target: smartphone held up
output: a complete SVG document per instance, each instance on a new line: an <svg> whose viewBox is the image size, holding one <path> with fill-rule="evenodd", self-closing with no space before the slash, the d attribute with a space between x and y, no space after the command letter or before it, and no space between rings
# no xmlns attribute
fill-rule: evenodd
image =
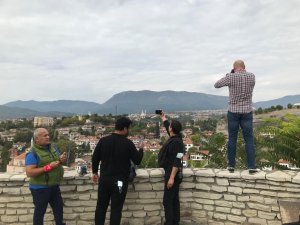
<svg viewBox="0 0 300 225"><path fill-rule="evenodd" d="M160 109L156 110L155 109L155 114L160 115L162 114L162 110Z"/></svg>

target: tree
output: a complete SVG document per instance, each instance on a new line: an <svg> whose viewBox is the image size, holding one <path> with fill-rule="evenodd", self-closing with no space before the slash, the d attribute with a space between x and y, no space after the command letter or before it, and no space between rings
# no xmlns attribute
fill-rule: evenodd
<svg viewBox="0 0 300 225"><path fill-rule="evenodd" d="M188 167L193 168L202 168L206 166L208 162L207 160L202 160L198 161L194 160L188 160Z"/></svg>
<svg viewBox="0 0 300 225"><path fill-rule="evenodd" d="M157 152L153 152L147 151L148 152L144 152L144 155L141 163L139 167L140 168L157 168Z"/></svg>
<svg viewBox="0 0 300 225"><path fill-rule="evenodd" d="M12 142L5 142L5 143L2 149L1 154L1 161L0 170L1 172L5 172L6 171L6 167L10 160L10 157L9 150L12 146Z"/></svg>
<svg viewBox="0 0 300 225"><path fill-rule="evenodd" d="M14 138L14 142L25 142L29 143L31 140L33 136L33 132L28 130L26 131L17 131Z"/></svg>
<svg viewBox="0 0 300 225"><path fill-rule="evenodd" d="M220 133L216 133L210 137L201 139L201 143L205 149L209 150L210 158L208 167L217 168L226 168L227 166L227 142L225 137L224 134Z"/></svg>
<svg viewBox="0 0 300 225"><path fill-rule="evenodd" d="M200 129L203 131L215 131L217 126L217 121L216 119L212 119L210 118L206 120L201 120L196 123L199 125L200 125Z"/></svg>
<svg viewBox="0 0 300 225"><path fill-rule="evenodd" d="M192 135L191 138L192 141L194 145L200 145L201 139L201 135L199 134L194 134L196 135Z"/></svg>
<svg viewBox="0 0 300 225"><path fill-rule="evenodd" d="M290 102L287 106L288 109L291 109L293 106Z"/></svg>
<svg viewBox="0 0 300 225"><path fill-rule="evenodd" d="M192 147L188 149L188 151L191 155L191 153L195 153L199 151L197 147Z"/></svg>
<svg viewBox="0 0 300 225"><path fill-rule="evenodd" d="M260 107L254 112L257 114L262 114L263 113L263 109Z"/></svg>
<svg viewBox="0 0 300 225"><path fill-rule="evenodd" d="M61 139L55 144L57 146L61 153L66 152L67 154L67 158L66 165L69 166L73 163L75 162L76 154L76 146L75 142L67 140Z"/></svg>
<svg viewBox="0 0 300 225"><path fill-rule="evenodd" d="M265 149L264 154L265 160L273 167L280 167L278 163L279 160L282 159L286 160L298 167L300 167L300 118L294 115L287 114L282 118L268 118L265 123L260 129L260 142Z"/></svg>

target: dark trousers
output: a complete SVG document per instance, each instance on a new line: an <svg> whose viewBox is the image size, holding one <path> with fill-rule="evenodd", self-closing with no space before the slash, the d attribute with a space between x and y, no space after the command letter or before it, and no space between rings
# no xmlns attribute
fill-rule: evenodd
<svg viewBox="0 0 300 225"><path fill-rule="evenodd" d="M239 127L241 127L245 144L246 151L247 157L247 165L248 169L252 169L256 168L255 165L255 151L253 137L253 114L252 112L243 114L239 113L233 113L228 111L227 117L228 119L228 130L229 134L228 149L228 166L234 168L236 163L236 147L238 135Z"/></svg>
<svg viewBox="0 0 300 225"><path fill-rule="evenodd" d="M124 179L121 181L123 181L123 186L121 192L117 184L118 180L122 180L114 177L108 176L102 176L99 181L98 192L98 197L96 209L95 214L95 225L104 225L105 221L106 214L109 203L111 201L110 225L119 225L121 220L122 214L122 210L124 202L126 197L128 185L128 181L124 181Z"/></svg>
<svg viewBox="0 0 300 225"><path fill-rule="evenodd" d="M53 212L56 225L64 225L63 220L63 202L59 186L52 186L48 188L36 189L30 189L30 190L32 194L34 206L35 206L33 220L33 225L43 225L44 215L46 211L49 202Z"/></svg>
<svg viewBox="0 0 300 225"><path fill-rule="evenodd" d="M163 202L165 214L165 221L164 225L179 225L180 217L180 211L179 192L179 185L180 185L179 181L175 178L173 187L169 189L168 190L167 185L168 179L165 180L164 194L163 198Z"/></svg>

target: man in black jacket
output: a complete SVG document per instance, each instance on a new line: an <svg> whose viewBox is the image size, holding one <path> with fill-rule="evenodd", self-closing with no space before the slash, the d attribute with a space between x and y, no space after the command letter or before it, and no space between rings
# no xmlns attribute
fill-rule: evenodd
<svg viewBox="0 0 300 225"><path fill-rule="evenodd" d="M159 166L164 168L165 172L165 185L164 190L163 203L165 211L165 225L179 225L180 217L179 187L182 180L182 164L181 159L183 155L184 147L182 139L180 132L182 130L182 126L180 122L176 120L172 120L170 124L163 112L161 114L161 118L168 133L170 137L161 149L159 154L158 159Z"/></svg>
<svg viewBox="0 0 300 225"><path fill-rule="evenodd" d="M125 117L122 117L115 122L115 132L108 136L101 138L94 151L92 159L92 168L93 174L92 179L95 184L99 181L98 194L98 199L95 214L95 225L104 225L106 212L111 199L111 204L110 225L119 225L121 220L123 206L127 192L129 171L131 159L137 166L141 161L143 157L143 147L141 144L138 152L132 141L127 138L132 121ZM101 161L100 168L100 178L99 180L98 171L100 161Z"/></svg>

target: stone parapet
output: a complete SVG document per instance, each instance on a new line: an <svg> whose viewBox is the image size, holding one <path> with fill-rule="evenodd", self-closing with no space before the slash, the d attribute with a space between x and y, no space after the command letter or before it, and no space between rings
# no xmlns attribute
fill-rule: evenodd
<svg viewBox="0 0 300 225"><path fill-rule="evenodd" d="M213 169L183 169L184 179L180 189L181 215L182 224L218 224L222 225L237 224L257 224L278 225L284 222L285 217L280 210L280 201L300 203L300 172L287 171L260 172L250 176L247 171L237 171L232 174L225 170ZM162 202L164 185L163 178L163 169L138 169L136 178L134 183L129 185L128 191L123 211L122 224L137 225L159 225L163 224L164 214ZM86 225L93 224L94 214L96 203L98 186L93 184L89 176L80 177L74 172L66 172L61 187L64 204L64 217L67 225ZM24 175L14 175L3 173L0 177L0 224L28 225L32 223L33 207L32 198L28 186L28 178ZM54 224L50 206L45 216L45 225ZM109 218L109 209L106 217Z"/></svg>

